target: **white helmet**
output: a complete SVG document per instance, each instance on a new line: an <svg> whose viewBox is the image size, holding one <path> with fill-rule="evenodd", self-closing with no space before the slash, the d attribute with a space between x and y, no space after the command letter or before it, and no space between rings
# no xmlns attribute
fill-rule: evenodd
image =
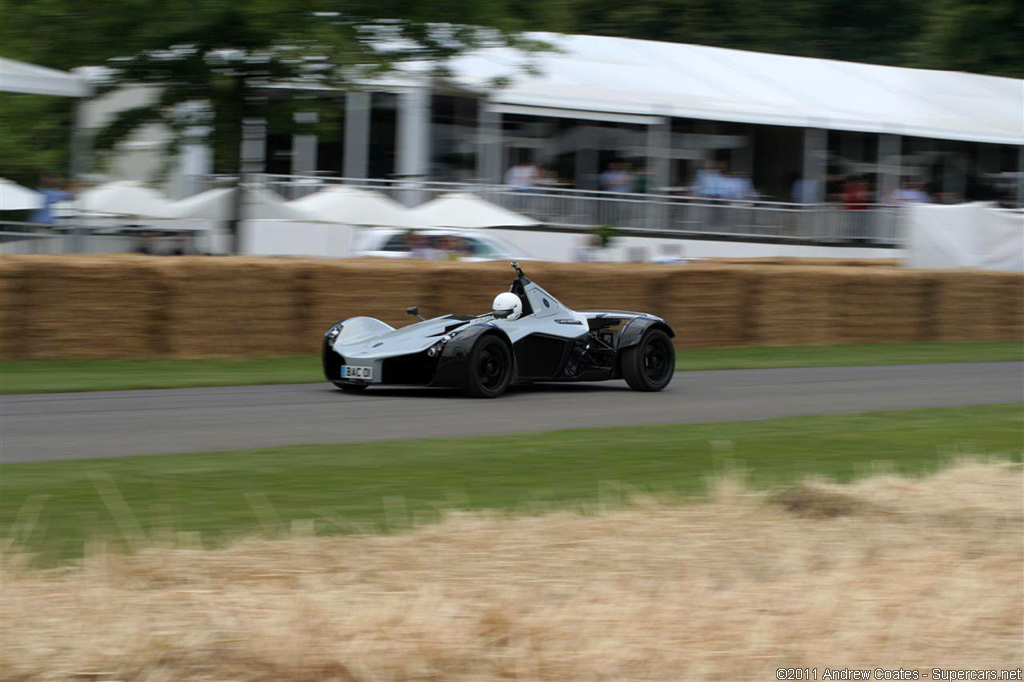
<svg viewBox="0 0 1024 682"><path fill-rule="evenodd" d="M493 317L497 319L515 320L521 317L523 308L522 303L518 295L510 292L504 292L495 297L492 306Z"/></svg>

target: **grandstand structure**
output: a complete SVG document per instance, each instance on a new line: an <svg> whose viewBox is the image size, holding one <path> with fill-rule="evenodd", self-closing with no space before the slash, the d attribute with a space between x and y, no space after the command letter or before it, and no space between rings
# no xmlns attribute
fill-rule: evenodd
<svg viewBox="0 0 1024 682"><path fill-rule="evenodd" d="M1009 207L1024 205L1024 80L974 74L893 67L620 38L537 33L527 36L547 43L552 49L528 54L509 48L485 48L453 59L444 79L434 76L430 64L407 64L384 80L369 82L350 92L300 91L285 83L267 88L269 98L325 97L344 109L337 126L326 134L314 111L296 114L291 127L268 129L266 121L250 120L245 136L245 173L292 199L333 181L379 189L413 206L441 192L471 190L553 227L576 228L606 223L629 229L746 238L869 240L885 244L895 239L892 199L903 182L914 181L937 202L992 200ZM747 196L703 197L695 186L699 171L712 163L748 183ZM199 191L215 180L209 154L195 154L179 171L177 194ZM504 184L508 168L529 161L547 170L548 182L523 193ZM612 164L624 165L643 178L641 190L602 192L601 173ZM860 177L872 196L861 211L842 210L842 185L850 177Z"/></svg>

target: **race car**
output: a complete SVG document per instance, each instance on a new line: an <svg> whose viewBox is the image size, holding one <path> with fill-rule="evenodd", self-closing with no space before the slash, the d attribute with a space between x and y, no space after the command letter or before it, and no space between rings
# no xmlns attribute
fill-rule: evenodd
<svg viewBox="0 0 1024 682"><path fill-rule="evenodd" d="M422 318L416 306L406 310L421 321L397 329L372 317L353 317L333 324L324 335L322 356L325 378L345 392L359 392L373 385L406 385L460 388L473 397L497 398L513 383L599 381L624 379L634 391L660 391L670 384L675 368L674 331L662 318L644 313L607 310L575 313L525 275L518 262L511 263L516 275L509 291L498 294L489 313L472 316L445 315L429 319Z"/></svg>

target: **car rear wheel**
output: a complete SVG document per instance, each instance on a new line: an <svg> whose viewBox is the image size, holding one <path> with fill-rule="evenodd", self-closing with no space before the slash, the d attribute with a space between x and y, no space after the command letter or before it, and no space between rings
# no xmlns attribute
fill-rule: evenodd
<svg viewBox="0 0 1024 682"><path fill-rule="evenodd" d="M668 385L673 377L675 364L675 353L671 339L662 329L650 329L642 337L639 344L625 349L622 353L621 364L623 376L630 388L639 391L660 391Z"/></svg>
<svg viewBox="0 0 1024 682"><path fill-rule="evenodd" d="M511 383L513 373L512 356L508 345L501 339L492 335L480 337L470 354L466 390L470 396L482 398L496 398L503 394Z"/></svg>

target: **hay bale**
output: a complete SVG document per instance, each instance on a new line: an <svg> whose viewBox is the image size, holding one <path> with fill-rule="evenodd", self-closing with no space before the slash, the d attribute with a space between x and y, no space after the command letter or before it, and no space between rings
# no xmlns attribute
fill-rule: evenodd
<svg viewBox="0 0 1024 682"><path fill-rule="evenodd" d="M0 358L13 359L25 357L28 347L26 333L28 318L31 308L28 298L26 284L27 272L30 266L23 258L6 256L0 259Z"/></svg>
<svg viewBox="0 0 1024 682"><path fill-rule="evenodd" d="M164 265L168 284L164 306L164 331L168 352L178 357L203 357L245 355L289 355L309 350L302 344L303 308L300 293L301 262L274 259L185 257L165 260Z"/></svg>
<svg viewBox="0 0 1024 682"><path fill-rule="evenodd" d="M523 266L525 274L572 310L582 311L607 309L646 312L657 314L661 303L655 298L655 281L666 270L666 266L642 264L594 263L530 263Z"/></svg>
<svg viewBox="0 0 1024 682"><path fill-rule="evenodd" d="M768 265L784 267L826 267L891 268L903 265L902 259L854 258L809 258L787 257L747 257L745 258L720 258L710 259L707 263L726 265L748 265L759 266Z"/></svg>
<svg viewBox="0 0 1024 682"><path fill-rule="evenodd" d="M752 301L746 316L749 341L756 344L771 345L822 344L834 343L833 282L837 272L837 268L784 268L766 267L744 270L746 286Z"/></svg>
<svg viewBox="0 0 1024 682"><path fill-rule="evenodd" d="M453 262L444 264L434 271L432 278L435 296L434 302L439 313L468 314L481 314L488 311L495 296L501 292L508 291L515 277L514 271L504 262L476 263L463 263ZM528 263L523 269L529 277L533 268ZM544 286L544 282L539 281L540 286Z"/></svg>
<svg viewBox="0 0 1024 682"><path fill-rule="evenodd" d="M420 261L383 261L378 258L349 261L323 261L309 262L303 265L308 298L302 346L306 351L315 352L319 350L322 335L333 322L353 316L368 316L377 318L397 328L416 321L405 313L406 307L419 305L421 314L427 317L448 312L443 309L442 296L434 278L443 266L436 263Z"/></svg>
<svg viewBox="0 0 1024 682"><path fill-rule="evenodd" d="M157 305L155 281L158 275L153 258L134 256L111 257L107 256L41 256L28 259L23 281L25 301L32 307L23 320L23 357L38 358L75 357L127 357L152 355L154 342L153 315Z"/></svg>
<svg viewBox="0 0 1024 682"><path fill-rule="evenodd" d="M944 271L929 271L932 281L932 289L933 339L940 341L972 341L989 339L991 335L989 314L991 287L991 280L978 271L946 270Z"/></svg>
<svg viewBox="0 0 1024 682"><path fill-rule="evenodd" d="M749 341L749 282L743 268L702 265L689 265L664 271L653 284L653 298L658 301L657 310L676 331L676 347L688 347L738 345Z"/></svg>
<svg viewBox="0 0 1024 682"><path fill-rule="evenodd" d="M1017 273L994 273L992 279L992 290L990 300L990 307L992 318L992 340L1024 341L1024 275Z"/></svg>
<svg viewBox="0 0 1024 682"><path fill-rule="evenodd" d="M862 269L838 268L830 274L832 322L833 326L831 337L835 343L909 342L929 339L931 323L926 301L930 289L928 277L920 272L894 269Z"/></svg>

